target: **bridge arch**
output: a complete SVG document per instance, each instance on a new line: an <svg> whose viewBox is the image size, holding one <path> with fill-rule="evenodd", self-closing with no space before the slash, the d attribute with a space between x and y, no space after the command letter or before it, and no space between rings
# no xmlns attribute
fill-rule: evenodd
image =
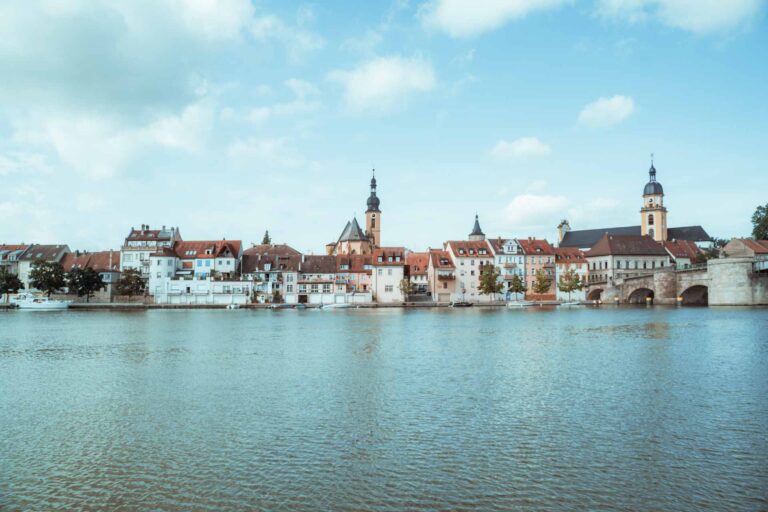
<svg viewBox="0 0 768 512"><path fill-rule="evenodd" d="M682 305L695 305L704 306L708 305L708 287L703 285L693 285L684 290L680 295Z"/></svg>
<svg viewBox="0 0 768 512"><path fill-rule="evenodd" d="M652 303L655 295L653 290L649 288L642 287L634 290L630 293L626 301L631 304L643 304ZM646 300L650 298L650 301Z"/></svg>
<svg viewBox="0 0 768 512"><path fill-rule="evenodd" d="M590 301L601 300L602 294L604 290L601 288L590 290L586 297L588 301Z"/></svg>

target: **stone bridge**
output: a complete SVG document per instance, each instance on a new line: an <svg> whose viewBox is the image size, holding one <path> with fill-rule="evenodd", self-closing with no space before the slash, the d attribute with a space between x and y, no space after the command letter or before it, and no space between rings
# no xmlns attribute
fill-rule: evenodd
<svg viewBox="0 0 768 512"><path fill-rule="evenodd" d="M750 258L726 258L709 261L706 267L677 270L669 268L657 270L642 276L619 279L609 283L591 283L586 290L587 300L599 300L605 303L623 303L644 304L650 302L657 304L675 304L679 302L684 305L768 305L768 273L756 267Z"/></svg>

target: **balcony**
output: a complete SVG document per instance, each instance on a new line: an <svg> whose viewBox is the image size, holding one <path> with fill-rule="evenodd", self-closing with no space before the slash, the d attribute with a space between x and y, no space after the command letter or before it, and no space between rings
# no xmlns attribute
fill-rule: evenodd
<svg viewBox="0 0 768 512"><path fill-rule="evenodd" d="M455 274L438 274L437 278L439 282L440 281L450 281L455 280Z"/></svg>
<svg viewBox="0 0 768 512"><path fill-rule="evenodd" d="M503 268L508 269L513 269L517 268L518 264L516 263L510 263L508 262L503 264Z"/></svg>

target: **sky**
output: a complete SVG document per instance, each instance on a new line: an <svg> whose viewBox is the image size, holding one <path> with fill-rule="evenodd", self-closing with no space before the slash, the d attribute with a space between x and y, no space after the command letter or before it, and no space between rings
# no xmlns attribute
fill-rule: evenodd
<svg viewBox="0 0 768 512"><path fill-rule="evenodd" d="M651 153L665 192L670 227L700 224L714 237L748 236L755 207L768 202L768 11L766 0L396 0L389 2L217 0L6 0L0 4L0 239L0 243L67 243L72 249L97 250L119 247L132 226L178 226L184 239L237 239L258 244L267 228L275 243L288 243L302 251L321 253L354 215L363 222L371 170L375 166L382 212L382 243L422 250L468 236L476 213L487 236L556 238L556 224L567 218L573 230L637 224Z"/></svg>

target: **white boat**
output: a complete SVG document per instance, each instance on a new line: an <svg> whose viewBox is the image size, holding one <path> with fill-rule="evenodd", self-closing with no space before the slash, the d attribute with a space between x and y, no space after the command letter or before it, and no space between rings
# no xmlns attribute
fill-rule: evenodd
<svg viewBox="0 0 768 512"><path fill-rule="evenodd" d="M560 304L560 306L571 307L577 306L581 306L583 304L580 302L576 301L573 301L569 302L565 302Z"/></svg>
<svg viewBox="0 0 768 512"><path fill-rule="evenodd" d="M323 309L343 309L350 308L352 304L344 303L336 303L332 304L325 304L320 307Z"/></svg>
<svg viewBox="0 0 768 512"><path fill-rule="evenodd" d="M41 296L37 296L27 293L23 293L10 300L14 304L20 309L25 310L66 310L73 301L58 300L50 299L47 297Z"/></svg>
<svg viewBox="0 0 768 512"><path fill-rule="evenodd" d="M230 304L226 306L226 309L231 310L240 309L240 305L236 304Z"/></svg>
<svg viewBox="0 0 768 512"><path fill-rule="evenodd" d="M517 308L530 307L535 305L535 303L534 302L526 301L511 301L507 303L507 307L512 308Z"/></svg>

